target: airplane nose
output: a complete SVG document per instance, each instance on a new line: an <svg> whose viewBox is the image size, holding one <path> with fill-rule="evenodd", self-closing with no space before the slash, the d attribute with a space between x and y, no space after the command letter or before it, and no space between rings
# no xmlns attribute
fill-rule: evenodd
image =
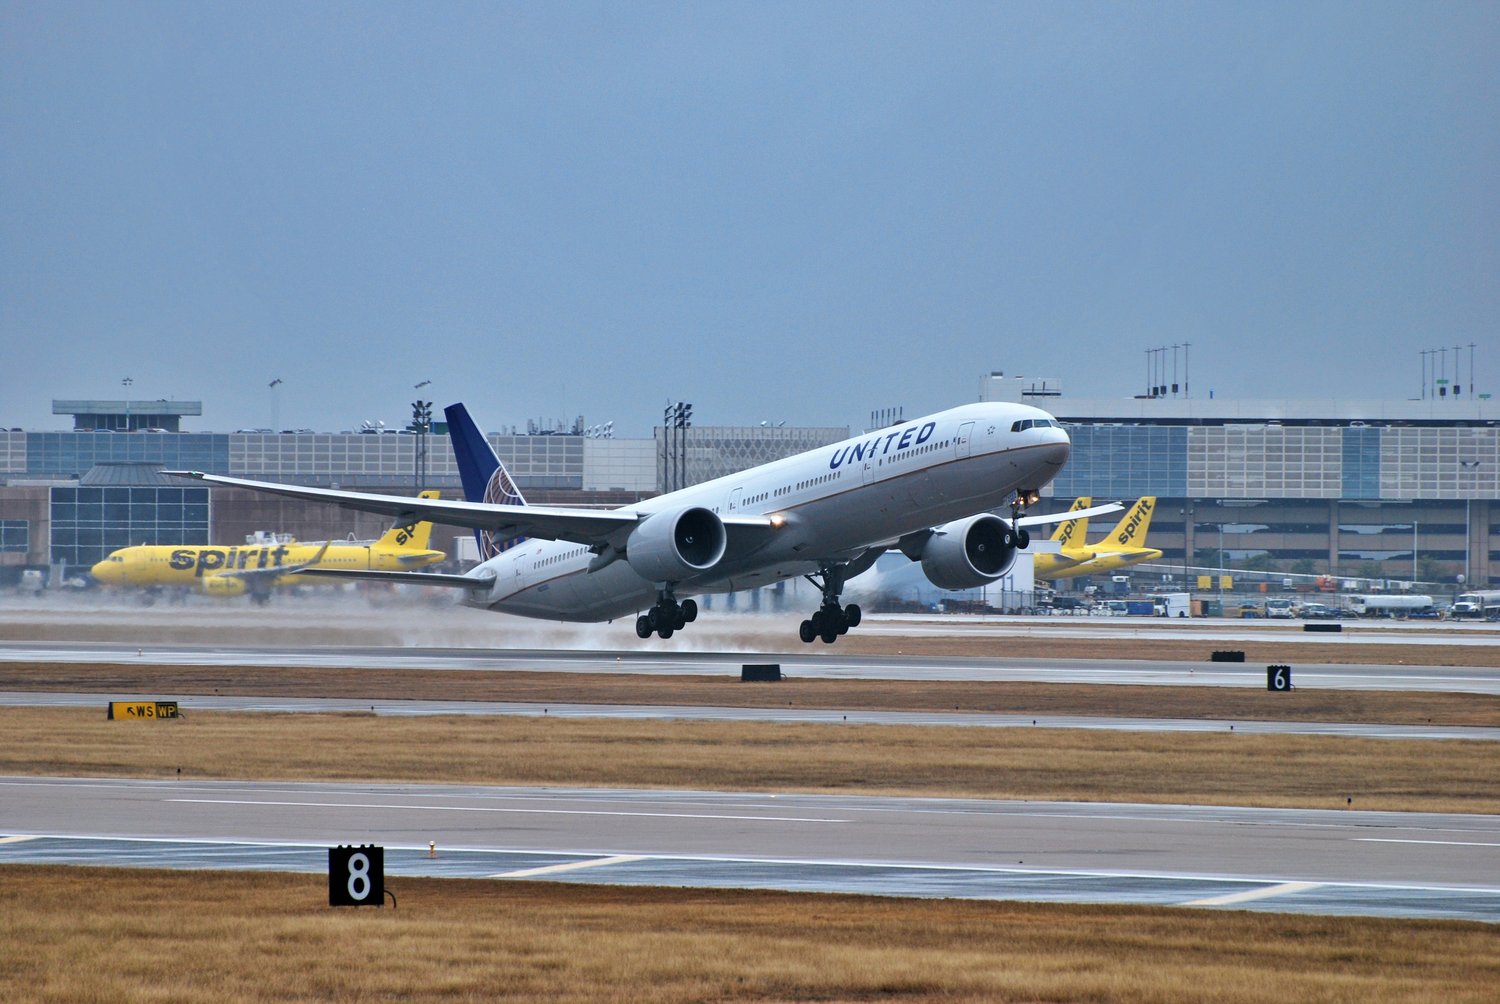
<svg viewBox="0 0 1500 1004"><path fill-rule="evenodd" d="M1041 449L1042 462L1052 467L1060 469L1066 464L1071 452L1071 444L1066 434L1060 430L1046 430L1054 434L1056 438L1051 439Z"/></svg>
<svg viewBox="0 0 1500 1004"><path fill-rule="evenodd" d="M105 582L111 581L111 569L108 561L104 560L94 564L91 568L91 574L96 581Z"/></svg>

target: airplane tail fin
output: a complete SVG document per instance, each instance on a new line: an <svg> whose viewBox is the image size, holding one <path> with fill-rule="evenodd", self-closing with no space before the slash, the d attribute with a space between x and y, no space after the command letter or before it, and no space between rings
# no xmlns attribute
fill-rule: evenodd
<svg viewBox="0 0 1500 1004"><path fill-rule="evenodd" d="M1152 514L1157 500L1155 496L1143 496L1125 515L1111 532L1108 539L1113 544L1123 547L1144 547Z"/></svg>
<svg viewBox="0 0 1500 1004"><path fill-rule="evenodd" d="M1061 550L1067 550L1072 547L1083 545L1087 537L1088 517L1078 519L1068 520L1059 523L1051 535L1051 539L1059 544ZM1075 511L1089 508L1092 504L1092 497L1080 495L1070 507L1069 511Z"/></svg>
<svg viewBox="0 0 1500 1004"><path fill-rule="evenodd" d="M429 550L433 524L427 521L394 525L379 538L377 547L393 550L403 550L424 551ZM440 497L440 492L436 490L427 490L420 493L418 497L432 499Z"/></svg>
<svg viewBox="0 0 1500 1004"><path fill-rule="evenodd" d="M461 402L444 408L450 438L464 488L465 498L470 502L524 506L526 502L502 463ZM524 536L498 541L494 532L476 529L475 534L481 560L486 560L524 541Z"/></svg>

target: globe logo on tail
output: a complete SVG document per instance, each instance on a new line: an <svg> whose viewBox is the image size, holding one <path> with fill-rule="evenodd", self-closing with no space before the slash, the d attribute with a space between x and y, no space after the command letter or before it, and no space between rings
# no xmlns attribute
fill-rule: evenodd
<svg viewBox="0 0 1500 1004"><path fill-rule="evenodd" d="M483 498L484 503L491 504L525 506L525 501L503 465L497 467L487 483ZM523 542L526 538L522 535L501 540L497 538L497 532L480 530L477 534L482 560L487 560Z"/></svg>

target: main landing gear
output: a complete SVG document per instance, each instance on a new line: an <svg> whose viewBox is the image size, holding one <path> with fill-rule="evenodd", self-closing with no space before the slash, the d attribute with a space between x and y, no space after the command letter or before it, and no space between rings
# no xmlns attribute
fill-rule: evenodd
<svg viewBox="0 0 1500 1004"><path fill-rule="evenodd" d="M839 598L844 582L844 565L825 565L820 567L821 583L811 575L805 577L821 590L824 599L820 608L800 624L799 636L804 643L811 643L820 637L825 644L831 644L853 627L857 627L863 617L860 608L856 603L841 607Z"/></svg>
<svg viewBox="0 0 1500 1004"><path fill-rule="evenodd" d="M662 639L670 638L675 631L696 620L698 613L697 603L691 598L678 603L673 595L670 586L659 590L657 603L645 614L638 617L636 623L636 632L639 638L645 639L655 633Z"/></svg>

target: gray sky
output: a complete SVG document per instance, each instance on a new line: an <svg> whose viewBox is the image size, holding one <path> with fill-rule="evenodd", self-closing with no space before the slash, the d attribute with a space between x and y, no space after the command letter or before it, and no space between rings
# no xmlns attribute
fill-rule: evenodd
<svg viewBox="0 0 1500 1004"><path fill-rule="evenodd" d="M579 415L645 436L668 399L693 401L699 424L863 424L872 409L902 404L908 416L974 399L985 371L1061 377L1069 396L1130 396L1146 386L1146 348L1190 341L1193 397L1412 397L1421 391L1421 349L1474 341L1480 390L1500 389L1500 7L1493 3L1015 4L921 3L21 3L0 1L0 425L61 429L52 398L133 396L203 399L195 431L271 425L347 430L365 419L404 422L417 381L439 406L462 398L485 428Z"/></svg>

